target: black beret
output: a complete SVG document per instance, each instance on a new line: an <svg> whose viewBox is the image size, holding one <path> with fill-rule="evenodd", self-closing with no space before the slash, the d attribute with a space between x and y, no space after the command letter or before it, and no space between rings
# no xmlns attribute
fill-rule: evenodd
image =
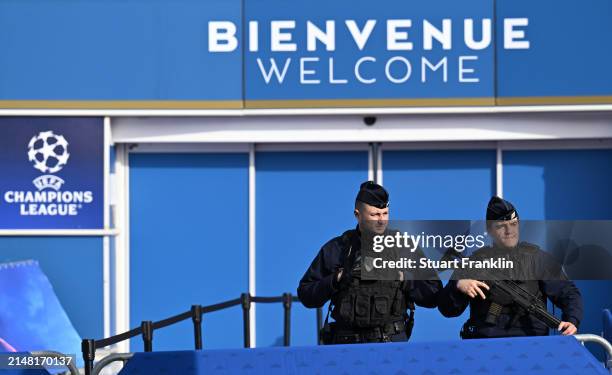
<svg viewBox="0 0 612 375"><path fill-rule="evenodd" d="M504 221L513 219L518 218L518 214L513 204L497 196L493 196L490 200L487 207L486 216L486 220L502 220Z"/></svg>
<svg viewBox="0 0 612 375"><path fill-rule="evenodd" d="M385 208L389 206L389 195L387 191L380 185L372 181L366 181L360 185L360 189L357 195L356 200L378 208Z"/></svg>

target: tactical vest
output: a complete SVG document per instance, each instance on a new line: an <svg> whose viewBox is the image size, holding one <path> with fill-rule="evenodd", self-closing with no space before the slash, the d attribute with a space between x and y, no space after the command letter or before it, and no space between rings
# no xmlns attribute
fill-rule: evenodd
<svg viewBox="0 0 612 375"><path fill-rule="evenodd" d="M351 277L348 287L335 293L332 297L333 310L330 315L341 325L363 328L377 327L389 323L406 320L407 316L406 311L409 306L403 290L401 281L383 280L362 280L351 272ZM353 265L354 257L350 257L359 249L355 247L360 245L356 239L356 231L347 231L342 235L342 249L353 249L349 256L345 256L344 267L345 272L350 272Z"/></svg>
<svg viewBox="0 0 612 375"><path fill-rule="evenodd" d="M335 294L332 298L332 302L334 306L331 315L339 324L363 328L374 327L397 321L402 321L406 319L406 309L408 308L404 294L402 290L400 281L370 280L359 280L357 277L352 279L349 287Z"/></svg>

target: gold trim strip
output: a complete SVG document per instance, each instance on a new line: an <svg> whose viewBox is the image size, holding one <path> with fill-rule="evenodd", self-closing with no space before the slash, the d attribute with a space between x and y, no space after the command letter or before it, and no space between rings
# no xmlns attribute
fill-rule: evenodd
<svg viewBox="0 0 612 375"><path fill-rule="evenodd" d="M138 100L110 101L23 100L0 100L0 109L125 109L129 110L150 109L273 109L300 108L339 108L398 107L427 107L482 106L549 105L612 104L612 96L560 96L558 97L523 97L473 98L433 98L397 99L328 99L306 100L246 100L243 107L243 101L184 101L180 100L166 101L144 101Z"/></svg>
<svg viewBox="0 0 612 375"><path fill-rule="evenodd" d="M0 108L3 109L243 109L243 103L241 100L231 101L185 101L179 100L167 101L163 100L155 101L128 100L118 101L101 101L75 100L71 101L61 100L0 100Z"/></svg>
<svg viewBox="0 0 612 375"><path fill-rule="evenodd" d="M557 96L553 97L498 97L496 100L497 105L502 106L527 105L570 105L593 104L612 104L612 96Z"/></svg>
<svg viewBox="0 0 612 375"><path fill-rule="evenodd" d="M333 99L311 100L245 100L245 108L249 109L294 108L313 108L336 107L346 108L355 107L423 107L462 106L495 106L495 98L459 98L439 99L419 98L417 99Z"/></svg>

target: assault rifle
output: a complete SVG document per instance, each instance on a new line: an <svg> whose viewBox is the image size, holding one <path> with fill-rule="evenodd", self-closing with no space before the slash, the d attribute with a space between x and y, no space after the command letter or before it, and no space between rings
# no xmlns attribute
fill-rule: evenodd
<svg viewBox="0 0 612 375"><path fill-rule="evenodd" d="M531 315L545 324L552 329L557 329L562 321L551 314L544 308L540 304L541 300L536 296L530 293L515 282L511 280L497 280L493 279L484 281L491 287L491 294L494 299L489 309L487 316L487 322L491 317L493 323L501 313L502 307L500 304L495 302L495 295L503 294L499 297L504 300L510 300Z"/></svg>
<svg viewBox="0 0 612 375"><path fill-rule="evenodd" d="M545 324L552 329L557 329L561 321L540 305L540 299L523 288L513 280L500 280L496 279L489 274L486 274L488 280L483 280L491 289L490 293L493 301L490 306L485 321L491 324L496 324L498 318L502 311L504 305L514 303L524 310L526 313L530 314ZM448 248L441 260L449 260L457 258L462 258L456 250ZM520 316L515 315L514 320ZM445 269L438 269L439 272Z"/></svg>

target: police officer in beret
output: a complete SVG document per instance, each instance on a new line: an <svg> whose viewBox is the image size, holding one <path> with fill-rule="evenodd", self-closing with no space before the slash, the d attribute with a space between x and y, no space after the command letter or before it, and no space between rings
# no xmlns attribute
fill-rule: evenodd
<svg viewBox="0 0 612 375"><path fill-rule="evenodd" d="M567 278L559 264L555 262L552 256L533 244L519 241L519 218L516 208L509 202L494 195L489 202L486 213L487 231L493 240L492 246L479 249L470 256L470 260L496 259L501 258L511 260L514 264L511 269L489 270L472 270L458 269L439 295L438 309L446 317L460 316L469 305L470 309L470 318L464 325L460 334L462 338L483 338L548 335L549 329L546 324L508 298L502 298L492 292L490 279L510 280L535 298L541 309L546 310L547 299L562 310L562 320L557 329L564 335L571 335L577 332L583 313L583 304L581 295L575 284Z"/></svg>
<svg viewBox="0 0 612 375"><path fill-rule="evenodd" d="M361 184L355 203L354 214L357 221L356 228L345 232L324 244L299 283L298 295L302 303L309 308L322 307L327 301L332 300L321 334L321 338L324 344L341 344L375 342L406 341L410 335L414 318L414 302L420 306L432 308L436 306L437 294L443 287L436 273L407 280L402 272L394 270L399 276L392 280L363 279L361 269L370 267L367 261L367 254L362 258L364 238L386 233L389 215L389 193L381 186L370 180ZM335 322L329 323L330 310Z"/></svg>

